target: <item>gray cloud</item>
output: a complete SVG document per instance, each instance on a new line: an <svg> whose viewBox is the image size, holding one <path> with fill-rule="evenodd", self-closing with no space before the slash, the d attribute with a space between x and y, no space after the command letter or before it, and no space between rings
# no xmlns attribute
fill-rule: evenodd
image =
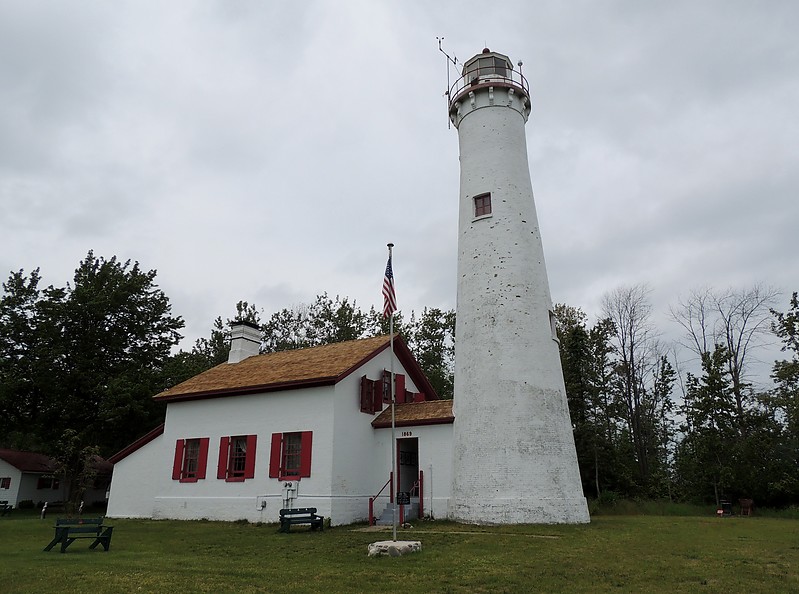
<svg viewBox="0 0 799 594"><path fill-rule="evenodd" d="M434 37L443 35L445 49L463 61L486 45L520 61L533 91L533 115L527 126L530 165L554 298L597 314L602 294L622 284L649 282L660 311L694 286L745 286L761 280L787 291L796 290L797 153L799 88L799 45L791 28L799 13L794 3L680 2L658 5L622 1L601 3L503 2L492 5L489 19L483 3L361 2L334 3L318 0L303 4L244 2L169 2L71 3L62 7L36 2L0 4L0 251L0 271L41 266L46 282L64 283L89 248L158 269L159 282L187 322L186 345L207 334L215 316L230 317L239 299L255 302L267 314L325 291L379 306L386 242L393 241L400 308L454 307L458 184L457 131L446 128L446 69Z"/></svg>

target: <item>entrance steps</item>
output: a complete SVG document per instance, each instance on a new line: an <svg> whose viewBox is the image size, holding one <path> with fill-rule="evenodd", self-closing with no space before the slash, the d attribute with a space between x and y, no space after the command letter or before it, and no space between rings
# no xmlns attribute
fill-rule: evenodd
<svg viewBox="0 0 799 594"><path fill-rule="evenodd" d="M412 497L410 505L404 505L404 518L406 522L418 519L419 507L419 497ZM382 514L376 518L375 524L382 526L393 526L393 503L388 503L383 510ZM399 506L397 506L397 522L399 522L399 515L400 511Z"/></svg>

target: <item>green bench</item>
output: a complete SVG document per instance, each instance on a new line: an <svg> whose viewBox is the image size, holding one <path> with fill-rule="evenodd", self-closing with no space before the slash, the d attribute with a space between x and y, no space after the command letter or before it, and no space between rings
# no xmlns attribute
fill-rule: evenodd
<svg viewBox="0 0 799 594"><path fill-rule="evenodd" d="M291 525L298 524L310 524L312 530L320 529L324 530L324 517L316 514L318 508L296 508L292 509L280 509L280 532L289 532Z"/></svg>
<svg viewBox="0 0 799 594"><path fill-rule="evenodd" d="M0 501L0 516L4 516L9 515L12 509L13 509L13 505L8 503L8 501Z"/></svg>
<svg viewBox="0 0 799 594"><path fill-rule="evenodd" d="M77 539L88 538L94 539L89 548L92 549L96 548L98 544L102 545L105 551L109 550L113 530L113 526L107 526L103 525L103 518L74 519L70 518L60 518L56 520L54 539L44 548L44 551L49 551L57 544L61 543L61 552L64 553L69 545Z"/></svg>

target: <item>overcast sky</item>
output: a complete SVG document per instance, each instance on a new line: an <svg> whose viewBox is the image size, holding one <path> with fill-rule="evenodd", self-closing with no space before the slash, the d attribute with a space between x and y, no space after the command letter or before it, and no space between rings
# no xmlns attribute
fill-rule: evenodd
<svg viewBox="0 0 799 594"><path fill-rule="evenodd" d="M443 36L445 51L463 61L487 47L521 61L533 95L533 113L526 127L531 171L553 298L596 314L603 294L622 285L648 282L658 315L694 287L746 287L761 281L782 291L781 310L799 284L796 250L799 215L799 3L791 1L521 1L516 2L432 1L72 1L0 0L0 274L40 267L46 284L64 285L87 252L139 261L143 268L158 270L157 280L186 324L184 347L209 334L214 317L233 317L237 300L254 302L267 318L276 310L327 293L354 298L363 309L382 306L380 291L388 241L396 243L394 269L400 310L455 307L457 206L459 180L457 130L448 128L445 98L448 68L435 39Z"/></svg>

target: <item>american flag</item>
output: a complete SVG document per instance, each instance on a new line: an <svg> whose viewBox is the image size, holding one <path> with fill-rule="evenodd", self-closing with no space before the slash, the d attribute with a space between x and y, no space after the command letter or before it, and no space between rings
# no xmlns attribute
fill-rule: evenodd
<svg viewBox="0 0 799 594"><path fill-rule="evenodd" d="M397 310L396 295L395 296L394 281L392 266L391 255L389 255L383 283L382 292L384 299L384 304L383 313L384 317L389 317Z"/></svg>

